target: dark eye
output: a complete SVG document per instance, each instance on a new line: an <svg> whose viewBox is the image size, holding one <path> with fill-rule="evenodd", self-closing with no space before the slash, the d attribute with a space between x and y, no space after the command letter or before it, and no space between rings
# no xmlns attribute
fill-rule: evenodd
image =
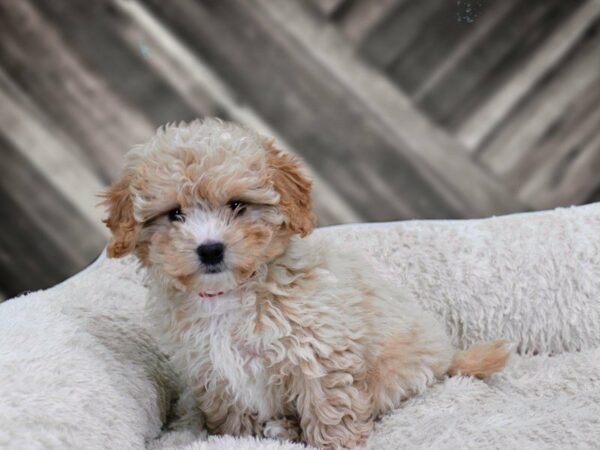
<svg viewBox="0 0 600 450"><path fill-rule="evenodd" d="M183 213L180 208L176 208L171 210L168 212L168 217L169 221L173 222L177 221L178 222L183 222L185 219Z"/></svg>
<svg viewBox="0 0 600 450"><path fill-rule="evenodd" d="M243 202L236 200L232 200L228 202L228 207L234 212L236 216L242 215L245 212L246 206Z"/></svg>

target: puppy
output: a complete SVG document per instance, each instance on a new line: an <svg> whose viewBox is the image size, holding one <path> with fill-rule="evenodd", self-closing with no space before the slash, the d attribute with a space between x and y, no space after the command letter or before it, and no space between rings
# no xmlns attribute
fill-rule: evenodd
<svg viewBox="0 0 600 450"><path fill-rule="evenodd" d="M382 281L365 263L364 259L317 239L302 239L313 230L314 218L311 206L311 182L298 159L275 148L273 141L234 124L208 119L162 129L148 142L129 151L122 177L104 195L109 215L105 222L112 233L107 255L117 258L133 252L146 270L149 289L148 308L155 329L196 404L205 415L208 431L219 434L256 435L282 439L302 439L310 445L327 448L351 448L365 441L377 417L388 412L449 373L485 377L503 368L509 353L502 342L478 345L462 353L454 349L440 324L407 295Z"/></svg>

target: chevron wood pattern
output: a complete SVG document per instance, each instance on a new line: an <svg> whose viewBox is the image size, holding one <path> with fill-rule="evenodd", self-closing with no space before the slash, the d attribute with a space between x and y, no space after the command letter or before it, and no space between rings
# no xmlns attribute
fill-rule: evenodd
<svg viewBox="0 0 600 450"><path fill-rule="evenodd" d="M316 181L315 202L320 224L429 218L468 218L600 201L600 0L591 0L187 0L97 0L93 2L66 0L0 0L0 215L0 299L54 284L83 268L100 252L107 238L95 195L118 174L123 154L134 144L146 140L161 123L211 116L238 121L275 136L282 146L306 159Z"/></svg>

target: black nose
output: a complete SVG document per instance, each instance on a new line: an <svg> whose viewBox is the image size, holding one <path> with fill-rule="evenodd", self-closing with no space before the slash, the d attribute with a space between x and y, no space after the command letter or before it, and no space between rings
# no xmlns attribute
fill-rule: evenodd
<svg viewBox="0 0 600 450"><path fill-rule="evenodd" d="M224 253L224 244L219 242L214 243L208 243L200 245L197 249L197 252L202 263L209 265L215 265L220 263L223 261Z"/></svg>

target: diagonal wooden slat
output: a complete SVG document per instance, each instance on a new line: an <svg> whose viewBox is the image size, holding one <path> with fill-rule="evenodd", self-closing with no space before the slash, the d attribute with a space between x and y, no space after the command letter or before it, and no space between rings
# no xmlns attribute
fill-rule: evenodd
<svg viewBox="0 0 600 450"><path fill-rule="evenodd" d="M78 270L101 248L107 236L93 195L120 170L122 155L131 144L145 140L159 123L210 115L236 120L277 138L281 145L307 159L316 176L315 201L321 223L425 217L474 217L532 208L544 208L600 199L600 71L600 0L487 0L480 2L385 0L298 0L275 2L268 0L99 0L92 2L22 0L18 2L0 2L0 163L3 170L0 180L0 299L30 289L51 285ZM479 16L463 24L453 11L475 2Z"/></svg>
<svg viewBox="0 0 600 450"><path fill-rule="evenodd" d="M444 8L446 3L435 0L426 0L412 1L399 2L383 16L359 44L359 50L370 62L379 68L386 69L402 54L421 33L423 23L438 11Z"/></svg>
<svg viewBox="0 0 600 450"><path fill-rule="evenodd" d="M31 290L46 287L74 273L94 258L105 244L105 236L96 230L90 221L85 217L50 184L45 173L36 169L23 155L23 151L16 147L0 132L0 166L4 169L0 181L0 213L3 229L8 231L0 234L0 289L12 295L25 290Z"/></svg>
<svg viewBox="0 0 600 450"><path fill-rule="evenodd" d="M590 193L585 199L582 203L586 204L591 203L599 202L600 200L600 185L596 186L595 190Z"/></svg>
<svg viewBox="0 0 600 450"><path fill-rule="evenodd" d="M103 185L99 178L82 160L73 143L63 135L57 136L51 122L39 112L28 97L0 70L0 105L0 131L12 145L34 168L38 170L66 201L71 203L78 212L88 219L91 225L90 233L95 233L105 237L109 235L101 221L104 214L96 205L98 201L97 194L102 190Z"/></svg>
<svg viewBox="0 0 600 450"><path fill-rule="evenodd" d="M82 150L101 178L107 182L117 174L122 163L122 154L134 144L145 140L153 131L153 127L141 114L130 107L112 92L107 85L69 51L70 47L27 0L16 2L0 2L0 64L19 87L29 95L65 133L69 134Z"/></svg>
<svg viewBox="0 0 600 450"><path fill-rule="evenodd" d="M397 162L399 156L393 147L399 144L388 142L387 137L373 131L372 121L355 101L352 94L333 77L265 12L252 2L234 2L227 0L197 3L177 1L167 3L155 1L146 2L186 43L203 57L239 96L243 96L270 125L278 129L287 141L320 173L326 173L330 183L353 207L362 210L369 220L389 220L404 217L455 217L458 213L431 190L430 183L404 158ZM371 184L366 176L373 173L372 179L384 179L392 185L382 190Z"/></svg>
<svg viewBox="0 0 600 450"><path fill-rule="evenodd" d="M543 45L548 36L571 15L584 0L530 0L516 2L513 8L497 23L492 32L488 33L485 39L480 40L468 55L462 59L462 63L457 65L435 84L434 88L419 97L419 106L438 123L452 132L460 128L463 121L472 115L487 98L500 88L529 59L530 55Z"/></svg>
<svg viewBox="0 0 600 450"><path fill-rule="evenodd" d="M42 0L29 0L68 45L71 52L80 61L99 79L105 84L107 89L132 110L144 116L155 128L165 123L184 120L188 121L200 115L214 115L220 110L211 99L209 94L201 89L196 89L193 94L197 111L193 110L163 78L153 70L149 70L148 64L155 56L149 43L140 36L132 45L125 45L118 31L132 27L126 15L120 12L119 5L129 2L113 2L106 0L97 0L91 3L59 0L49 2Z"/></svg>
<svg viewBox="0 0 600 450"><path fill-rule="evenodd" d="M350 91L364 108L365 113L376 118L383 134L397 144L396 150L417 166L422 173L428 174L428 180L448 203L462 209L461 213L468 217L487 215L492 209L506 211L524 209L522 205L512 199L502 186L464 155L463 149L447 135L433 125L413 107L409 101L383 77L371 68L362 63L334 29L327 27L301 9L299 4L292 2L279 3L268 8L267 1L257 0L267 14L271 15L277 23L304 45L305 51L310 51L335 79Z"/></svg>
<svg viewBox="0 0 600 450"><path fill-rule="evenodd" d="M187 49L157 20L135 1L121 2L97 1L91 6L58 0L51 2L32 0L59 32L66 42L70 43L78 58L94 69L94 74L107 82L111 90L153 121L154 125L192 119L197 117L217 115L224 119L233 119L273 136L278 136L273 130L268 129L258 117L231 95L223 84L199 58ZM360 221L360 217L348 207L322 179L317 179L315 184L316 210L321 224Z"/></svg>
<svg viewBox="0 0 600 450"><path fill-rule="evenodd" d="M145 42L153 55L147 59L148 65L164 78L187 104L194 110L201 113L203 104L198 104L196 93L199 91L214 104L217 109L233 120L246 125L266 135L274 137L280 146L296 153L291 147L275 130L270 127L250 108L240 102L231 91L205 62L178 39L138 2L133 0L126 2L116 2L115 7L129 18L130 22L116 28L116 32L121 36L126 44L134 48L138 42ZM316 212L321 225L337 223L358 222L362 217L357 213L331 188L327 182L312 171L315 184L314 191Z"/></svg>
<svg viewBox="0 0 600 450"><path fill-rule="evenodd" d="M600 65L600 35L593 31L582 38L577 50L559 70L546 76L545 83L541 84L535 92L530 93L527 99L487 141L480 152L481 162L517 190L535 171L542 170L551 159L552 154L559 148L543 144L544 136L553 134L570 113L570 108L595 88L600 82L600 74L597 69ZM600 20L595 25L596 31L600 26Z"/></svg>
<svg viewBox="0 0 600 450"><path fill-rule="evenodd" d="M71 258L65 256L56 246L53 240L45 233L20 210L20 203L9 196L4 189L0 193L0 211L5 217L3 225L7 230L12 230L12 234L0 233L0 289L12 296L20 293L50 286L57 279L63 279L77 270L76 265ZM4 154L7 148L0 135L0 148ZM35 235L35 239L30 238Z"/></svg>
<svg viewBox="0 0 600 450"><path fill-rule="evenodd" d="M338 15L334 18L336 24L342 29L344 33L352 42L357 43L363 40L376 24L389 14L392 9L397 7L398 4L407 0L353 0L345 10L344 14Z"/></svg>
<svg viewBox="0 0 600 450"><path fill-rule="evenodd" d="M541 48L515 72L512 78L480 107L463 123L458 131L457 136L469 151L475 152L496 126L506 118L519 102L523 100L526 96L547 73L553 71L561 62L569 51L578 43L582 36L597 19L600 15L600 2L596 0L587 0L566 23L555 31Z"/></svg>
<svg viewBox="0 0 600 450"><path fill-rule="evenodd" d="M597 176L600 171L600 134L596 132L582 140L578 147L574 147L564 160L564 165L553 173L546 171L531 181L523 190L521 195L529 199L536 208L544 209L558 206L565 206L583 203L591 192L599 186ZM600 122L596 114L594 118L596 131L600 126Z"/></svg>
<svg viewBox="0 0 600 450"><path fill-rule="evenodd" d="M407 53L396 60L390 70L390 75L411 93L411 98L416 102L420 102L462 64L467 57L473 52L482 41L486 39L513 8L516 0L493 0L486 3L473 22L459 22L449 9L441 10L432 20L424 25L427 30L432 29L425 36L419 35ZM451 7L456 8L455 4L447 3Z"/></svg>
<svg viewBox="0 0 600 450"><path fill-rule="evenodd" d="M560 121L553 125L550 133L546 133L543 140L536 145L536 151L528 152L528 157L519 166L526 168L522 172L529 169L521 178L522 182L519 189L519 196L527 199L538 208L546 208L556 204L561 205L568 205L582 202L600 183L597 175L600 171L600 107L600 75L596 82L583 92L564 113Z"/></svg>
<svg viewBox="0 0 600 450"><path fill-rule="evenodd" d="M310 0L313 5L323 14L327 16L333 16L341 8L346 4L350 3L354 0Z"/></svg>

